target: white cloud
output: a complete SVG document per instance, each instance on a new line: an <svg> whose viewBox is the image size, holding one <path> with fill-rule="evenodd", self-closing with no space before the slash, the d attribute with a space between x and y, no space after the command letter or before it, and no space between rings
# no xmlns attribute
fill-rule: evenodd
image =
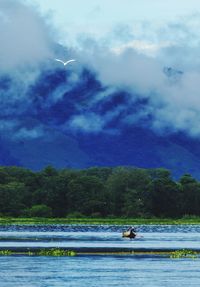
<svg viewBox="0 0 200 287"><path fill-rule="evenodd" d="M7 133L8 133L13 131L19 124L20 123L16 120L11 120L9 119L5 120L1 119L0 122L0 131L5 131L6 129Z"/></svg>
<svg viewBox="0 0 200 287"><path fill-rule="evenodd" d="M6 0L0 0L0 12L1 10L0 19L0 71L8 71L17 67L22 67L25 65L30 65L34 66L44 61L52 56L51 45L52 43L49 31L49 27L45 23L45 22L34 9L23 4L22 1Z"/></svg>
<svg viewBox="0 0 200 287"><path fill-rule="evenodd" d="M42 127L41 126L37 126L37 127L29 129L30 128L23 127L16 131L15 132L13 135L13 139L17 140L20 139L20 140L27 139L33 139L38 138L43 136L45 132L44 131Z"/></svg>
<svg viewBox="0 0 200 287"><path fill-rule="evenodd" d="M104 125L104 121L100 116L95 114L96 113L87 113L89 114L85 114L73 116L71 120L70 121L70 126L72 129L85 131L86 132L92 132L94 133L102 131Z"/></svg>
<svg viewBox="0 0 200 287"><path fill-rule="evenodd" d="M142 106L140 111L133 110L131 115L130 108L130 102L127 105L128 116L123 120L130 124L140 120L148 118L153 129L160 131L166 129L172 132L179 131L183 131L192 136L200 136L199 116L200 104L200 70L199 66L200 62L200 42L197 36L197 31L192 29L200 26L200 20L195 17L195 25L191 25L191 18L188 17L183 24L181 21L168 26L163 36L161 37L162 41L149 42L138 40L130 41L120 45L118 50L109 49L106 45L89 40L84 42L84 52L83 63L96 74L99 81L105 86L115 89L127 91L130 95L130 101L132 96L132 103L138 100L146 100L146 104ZM171 74L167 75L163 72L166 66L171 68ZM189 42L192 36L196 36L193 42ZM190 27L193 27L190 32Z"/></svg>
<svg viewBox="0 0 200 287"><path fill-rule="evenodd" d="M133 49L137 51L139 53L146 55L146 56L155 57L162 48L170 47L173 44L170 42L165 42L155 43L148 41L137 40L133 40L124 44L119 45L111 49L113 52L119 55L119 54L123 54L127 49Z"/></svg>
<svg viewBox="0 0 200 287"><path fill-rule="evenodd" d="M70 128L77 130L83 130L87 132L103 132L109 123L123 112L125 115L122 123L134 124L142 119L151 118L150 126L157 130L185 131L192 136L200 136L199 116L200 104L200 46L199 33L200 21L198 17L188 17L157 30L151 31L151 26L140 24L140 33L134 33L134 27L130 29L124 26L118 37L111 24L112 31L97 40L85 37L79 40L79 49L75 53L77 57L77 70L68 78L66 83L49 92L46 102L48 107L63 99L63 95L71 90L82 81L81 76L82 68L87 68L94 73L102 85L102 91L88 92L90 98L85 100L84 108L74 98L75 111L69 122ZM1 92L0 98L1 104L1 116L10 116L15 108L15 116L29 108L31 104L28 91L42 71L42 63L47 64L47 60L53 58L52 40L50 36L54 36L49 27L33 7L24 5L22 1L6 0L0 0L0 73L9 73L12 83L7 90ZM118 106L111 107L109 111L104 112L94 109L95 105L102 105L118 91L127 91L129 95L129 101ZM18 133L19 136L25 136L34 137L42 135L42 129L32 130L23 127ZM179 76L168 76L162 71L165 66L184 72ZM146 101L138 111L130 108L136 101ZM109 42L108 36L113 33L113 39ZM52 60L51 68L54 69L55 64ZM90 90L89 83L86 89Z"/></svg>

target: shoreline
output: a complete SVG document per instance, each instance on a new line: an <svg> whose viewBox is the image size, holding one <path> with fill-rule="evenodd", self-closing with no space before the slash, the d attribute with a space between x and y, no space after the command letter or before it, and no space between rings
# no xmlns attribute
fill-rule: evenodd
<svg viewBox="0 0 200 287"><path fill-rule="evenodd" d="M167 218L163 219L157 218L24 218L4 217L0 217L0 225L53 225L60 225L58 224L67 225L79 224L88 225L186 225L190 224L193 225L200 224L200 217L190 218L171 219Z"/></svg>

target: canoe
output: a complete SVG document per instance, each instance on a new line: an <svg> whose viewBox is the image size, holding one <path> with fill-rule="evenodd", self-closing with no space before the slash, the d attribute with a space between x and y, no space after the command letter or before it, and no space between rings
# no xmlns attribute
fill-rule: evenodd
<svg viewBox="0 0 200 287"><path fill-rule="evenodd" d="M122 234L122 237L135 238L136 236L136 235L133 231L129 230L126 230L128 231L124 231Z"/></svg>

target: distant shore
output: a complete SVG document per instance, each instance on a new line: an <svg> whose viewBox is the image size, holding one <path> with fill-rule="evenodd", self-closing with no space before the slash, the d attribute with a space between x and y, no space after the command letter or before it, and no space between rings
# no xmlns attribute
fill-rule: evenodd
<svg viewBox="0 0 200 287"><path fill-rule="evenodd" d="M12 225L16 224L18 225L22 224L30 225L35 224L39 225L48 224L64 224L68 225L73 224L78 224L101 225L108 225L106 224L113 225L141 225L145 224L150 225L167 225L190 224L200 224L200 217L186 217L178 219L162 218L38 218L24 218L4 217L0 217L0 225Z"/></svg>

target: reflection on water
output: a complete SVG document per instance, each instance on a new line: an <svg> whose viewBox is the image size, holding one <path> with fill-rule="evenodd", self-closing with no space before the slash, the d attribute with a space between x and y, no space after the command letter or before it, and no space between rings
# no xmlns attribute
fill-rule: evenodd
<svg viewBox="0 0 200 287"><path fill-rule="evenodd" d="M187 248L191 248L200 249L200 225L177 225L179 226L169 225L160 226L152 225L148 225L136 226L138 236L136 239L132 240L126 238L122 238L122 231L127 229L127 226L111 226L107 225L102 226L76 225L51 225L31 226L16 225L12 226L0 226L0 247L63 247L71 249L81 247L94 248L92 247L111 248L111 247L118 248L143 248L154 249L159 248L163 249L168 248L174 248L178 249Z"/></svg>
<svg viewBox="0 0 200 287"><path fill-rule="evenodd" d="M93 256L61 257L57 258L51 257L0 257L0 287L56 287L86 287L106 286L104 287L115 286L134 286L141 287L174 286L172 287L196 286L200 286L200 274L199 269L200 263L200 259L193 260L187 259L182 259L176 260L165 258L145 258L139 259L135 257L127 256Z"/></svg>

